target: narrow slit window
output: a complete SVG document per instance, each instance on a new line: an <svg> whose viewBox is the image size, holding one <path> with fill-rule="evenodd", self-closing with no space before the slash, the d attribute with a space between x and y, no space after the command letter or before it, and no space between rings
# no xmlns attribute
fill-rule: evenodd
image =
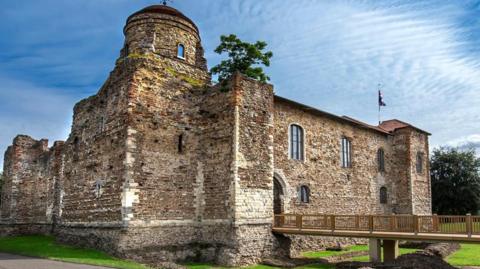
<svg viewBox="0 0 480 269"><path fill-rule="evenodd" d="M177 146L178 148L178 152L181 153L183 152L183 134L180 134L178 137L178 142Z"/></svg>
<svg viewBox="0 0 480 269"><path fill-rule="evenodd" d="M385 170L385 163L384 150L381 148L379 148L377 154L378 170L380 172L384 172Z"/></svg>
<svg viewBox="0 0 480 269"><path fill-rule="evenodd" d="M423 166L424 160L424 156L423 152L419 152L417 153L416 162L416 170L418 174L423 173Z"/></svg>
<svg viewBox="0 0 480 269"><path fill-rule="evenodd" d="M304 158L304 132L302 128L298 125L291 124L290 129L290 158L294 160L303 160Z"/></svg>
<svg viewBox="0 0 480 269"><path fill-rule="evenodd" d="M183 59L185 59L185 46L182 44L178 44L177 47L177 57Z"/></svg>
<svg viewBox="0 0 480 269"><path fill-rule="evenodd" d="M343 168L347 168L351 167L351 142L348 138L344 137L343 137L341 142L341 146L342 150L341 155L342 166Z"/></svg>

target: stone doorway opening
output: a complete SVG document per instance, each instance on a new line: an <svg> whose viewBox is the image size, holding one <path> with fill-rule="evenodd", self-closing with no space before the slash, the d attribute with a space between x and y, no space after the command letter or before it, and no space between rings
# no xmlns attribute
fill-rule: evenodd
<svg viewBox="0 0 480 269"><path fill-rule="evenodd" d="M278 179L274 177L273 180L273 195L274 193L273 206L274 214L281 214L284 212L283 207L284 191L282 186Z"/></svg>

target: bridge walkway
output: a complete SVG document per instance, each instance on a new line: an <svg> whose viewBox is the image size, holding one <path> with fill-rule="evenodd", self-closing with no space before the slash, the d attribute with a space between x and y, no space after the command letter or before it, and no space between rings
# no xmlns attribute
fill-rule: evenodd
<svg viewBox="0 0 480 269"><path fill-rule="evenodd" d="M380 261L381 257L381 248L383 245L384 251L384 261L394 260L398 255L398 240L439 242L457 242L480 243L480 216L473 216L469 215L461 216L448 216L432 215L428 216L406 215L311 215L289 214L282 214L274 216L273 232L283 234L309 235L343 237L366 238L370 239L370 261Z"/></svg>

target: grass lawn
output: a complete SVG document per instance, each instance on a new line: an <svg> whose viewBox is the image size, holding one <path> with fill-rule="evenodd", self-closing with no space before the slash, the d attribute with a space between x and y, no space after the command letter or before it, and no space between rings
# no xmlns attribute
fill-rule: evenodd
<svg viewBox="0 0 480 269"><path fill-rule="evenodd" d="M149 267L134 262L122 260L112 257L102 252L94 250L77 248L59 244L55 242L53 237L43 236L20 236L18 237L8 237L0 238L0 252L16 254L28 256L45 258L53 260L85 264L102 266L125 269L148 269Z"/></svg>
<svg viewBox="0 0 480 269"><path fill-rule="evenodd" d="M349 247L348 248L342 251L327 251L329 250L321 251L314 251L306 252L302 253L302 256L308 258L321 258L342 255L348 253L360 251L368 251L368 245L357 245Z"/></svg>
<svg viewBox="0 0 480 269"><path fill-rule="evenodd" d="M236 268L231 268L219 267L209 264L202 264L193 263L189 264L185 264L188 269L234 269ZM305 265L300 267L296 267L296 269L332 269L336 268L332 265L318 264L312 264L310 265ZM240 269L281 269L279 268L270 266L262 265L255 265L253 266L243 267Z"/></svg>
<svg viewBox="0 0 480 269"><path fill-rule="evenodd" d="M369 257L367 254L366 256L362 256L354 257L350 259L351 261L368 262L369 262ZM414 249L400 248L400 255L402 255L416 252L417 250L418 249ZM382 257L383 255L383 248L382 250Z"/></svg>
<svg viewBox="0 0 480 269"><path fill-rule="evenodd" d="M461 249L458 251L454 253L447 258L447 262L455 266L480 266L480 244L461 244Z"/></svg>

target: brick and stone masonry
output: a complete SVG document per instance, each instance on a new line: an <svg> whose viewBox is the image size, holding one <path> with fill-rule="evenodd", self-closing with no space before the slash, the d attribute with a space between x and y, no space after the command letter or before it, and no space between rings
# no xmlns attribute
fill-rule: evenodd
<svg viewBox="0 0 480 269"><path fill-rule="evenodd" d="M155 4L130 16L124 29L125 43L113 71L97 94L81 101L75 106L71 134L65 142L56 142L49 149L48 140L36 140L24 135L17 136L5 154L4 172L5 178L0 208L0 235L21 234L55 234L60 241L104 250L115 255L148 262L194 260L211 261L226 265L253 264L280 253L295 255L303 249L318 249L333 244L352 244L355 240L340 238L275 237L271 232L274 211L288 213L353 214L431 214L430 180L428 170L428 133L398 120L386 121L376 127L349 118L336 116L274 95L273 86L256 81L237 73L226 84L212 85L197 26L178 10ZM301 160L291 159L291 124L299 125L303 131ZM351 167L341 168L341 140L344 136L351 141ZM384 172L378 169L377 151L381 148L384 153ZM302 202L299 196L301 186L309 187L308 202ZM380 190L386 187L387 203L380 203Z"/></svg>

